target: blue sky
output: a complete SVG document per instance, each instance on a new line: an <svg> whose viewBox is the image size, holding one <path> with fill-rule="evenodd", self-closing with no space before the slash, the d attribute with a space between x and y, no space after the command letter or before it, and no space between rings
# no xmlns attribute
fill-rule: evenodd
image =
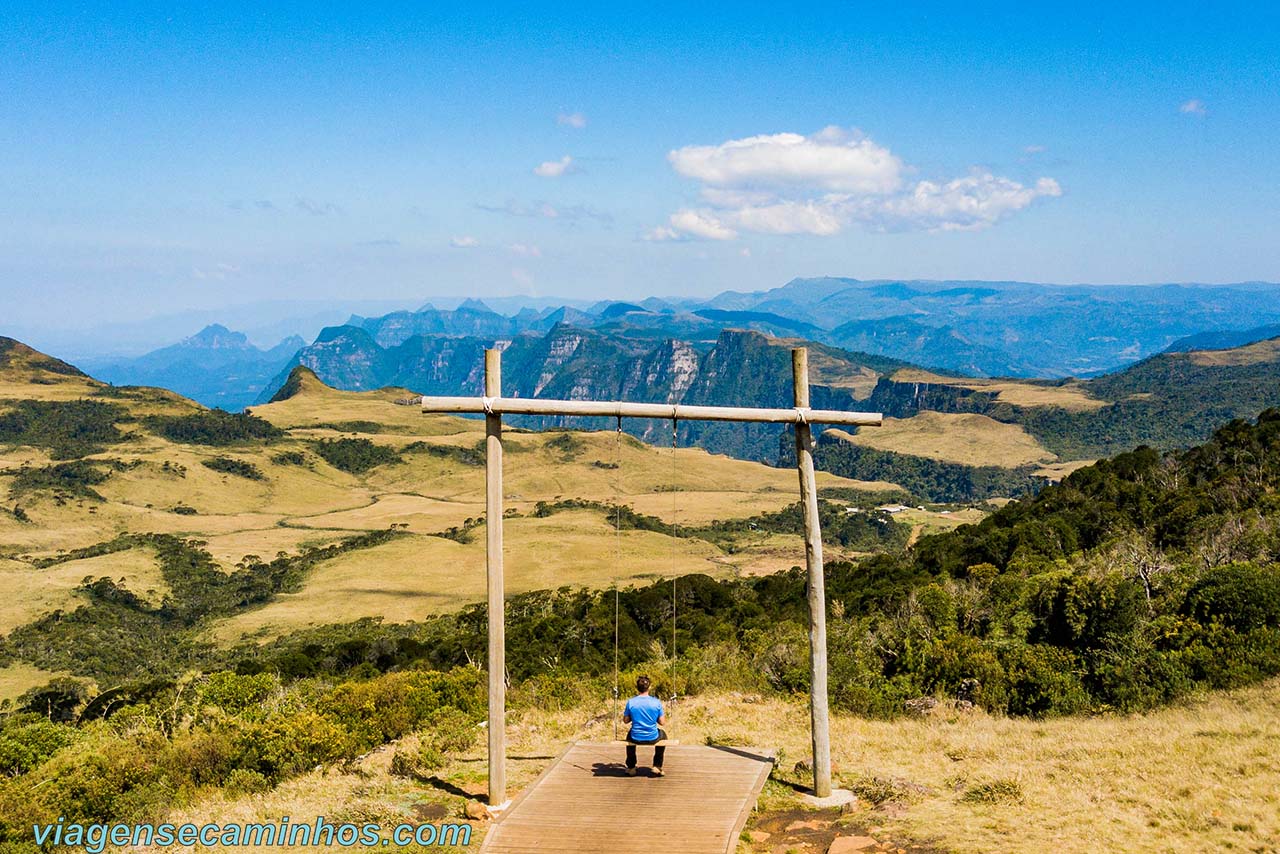
<svg viewBox="0 0 1280 854"><path fill-rule="evenodd" d="M713 294L724 289L760 289L808 275L1111 282L1280 280L1280 16L1273 5L1063 4L1049 12L1029 5L890 5L655 5L612 13L591 5L364 8L364 4L225 4L200 12L166 5L7 3L0 12L0 287L11 323L77 325L258 300L377 298L416 304L437 295L557 294L578 298Z"/></svg>

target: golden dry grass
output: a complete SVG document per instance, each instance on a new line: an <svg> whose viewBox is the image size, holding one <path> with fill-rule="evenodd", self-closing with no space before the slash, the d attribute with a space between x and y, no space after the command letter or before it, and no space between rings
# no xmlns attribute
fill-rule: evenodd
<svg viewBox="0 0 1280 854"><path fill-rule="evenodd" d="M878 807L864 801L848 819L902 845L925 841L937 849L975 854L1068 854L1239 851L1272 852L1280 845L1280 764L1275 762L1275 745L1280 742L1280 681L1249 689L1211 695L1146 715L1032 721L943 708L924 720L870 721L837 714L832 718L832 750L838 781L848 785L878 777L903 796ZM388 826L412 818L416 807L431 806L440 821L459 820L465 797L484 795L484 751L480 745L439 772L439 786L413 782L387 774L395 745L379 749L348 770L322 769L286 783L268 793L233 800L216 791L167 816L174 823L293 820L361 816ZM802 701L719 694L683 698L672 712L670 732L687 745L714 741L778 751L780 777L794 779L790 765L809 754L808 710ZM508 780L512 795L529 785L569 741L612 739L612 704L604 699L561 712L516 711L508 719ZM1022 792L1022 802L973 803L963 797L972 786L1006 780ZM770 783L758 807L764 812L802 808L792 788ZM478 849L485 825L479 824L472 845Z"/></svg>
<svg viewBox="0 0 1280 854"><path fill-rule="evenodd" d="M71 610L83 598L74 591L86 577L108 577L114 580L126 579L126 586L140 597L157 605L168 591L154 556L146 549L138 548L126 551L58 564L44 569L37 569L24 562L0 559L0 635L55 609Z"/></svg>
<svg viewBox="0 0 1280 854"><path fill-rule="evenodd" d="M1238 366L1276 361L1280 356L1280 339L1274 338L1239 347L1225 350L1194 351L1186 354L1187 358L1196 365L1205 366Z"/></svg>
<svg viewBox="0 0 1280 854"><path fill-rule="evenodd" d="M14 700L30 689L44 685L54 678L65 674L43 670L20 662L0 668L0 702L7 700Z"/></svg>
<svg viewBox="0 0 1280 854"><path fill-rule="evenodd" d="M934 511L912 508L894 515L895 521L920 526L921 534L930 534L952 529L965 524L975 524L983 520L988 514L982 510L974 507L962 507L960 508Z"/></svg>
<svg viewBox="0 0 1280 854"><path fill-rule="evenodd" d="M840 429L829 429L824 433L866 447L975 466L991 465L1009 468L1055 460L1057 456L1045 448L1019 425L1004 423L980 414L922 411L912 417L903 419L885 418L882 426L860 429L856 434Z"/></svg>
<svg viewBox="0 0 1280 854"><path fill-rule="evenodd" d="M128 464L96 488L106 500L74 499L63 502L46 493L22 497L30 524L0 513L1 578L13 595L0 617L6 627L75 602L73 588L87 574L127 575L138 594L156 588L156 578L139 578L104 567L67 566L35 574L29 560L100 543L126 532L164 533L201 539L224 569L252 554L263 558L329 543L358 532L405 525L415 535L438 533L483 513L484 469L461 456L405 451L402 463L385 464L359 476L339 471L317 456L311 443L361 420L359 435L401 451L418 440L472 451L483 436L482 421L424 414L415 406L396 405L410 394L397 388L367 393L335 391L308 377L294 398L254 409L256 414L292 429L288 437L269 444L213 448L175 444L141 430L96 456ZM675 573L754 574L789 568L804 554L798 537L763 536L727 556L709 543L642 532L623 533L624 559L616 558L613 532L599 511L564 513L541 519L527 517L537 502L572 499L625 504L686 526L777 510L797 500L796 473L690 448L654 448L610 431L565 433L509 430L506 437L505 492L507 506L527 516L507 523L508 576L512 591L564 585L605 586ZM303 589L217 628L217 637L230 638L364 616L410 620L479 599L483 592L483 530L467 545L422 535L319 566ZM183 412L195 406L177 395L140 390L112 400L139 414L166 407ZM210 470L202 463L220 455L254 464L265 479L251 480ZM39 451L6 449L0 468L49 462ZM855 481L819 473L819 486L888 490L893 484ZM273 459L285 451L301 451L306 465L280 464ZM175 508L193 508L195 515L174 512ZM0 471L0 495L8 481Z"/></svg>
<svg viewBox="0 0 1280 854"><path fill-rule="evenodd" d="M433 536L409 536L374 548L348 553L314 568L299 593L281 595L264 607L227 619L213 630L224 641L248 635L267 639L300 627L347 621L361 617L382 617L391 622L417 620L485 599L485 530L479 527L468 544ZM696 572L726 575L735 572L734 564L715 561L722 553L706 541L672 538L653 532L623 530L619 536L604 516L594 511L570 511L543 518L508 518L505 527L505 571L508 594L565 586L607 587ZM791 567L803 553L801 549L786 562L774 560L773 569Z"/></svg>
<svg viewBox="0 0 1280 854"><path fill-rule="evenodd" d="M101 388L103 384L82 378L57 376L41 373L20 371L14 372L9 371L0 377L0 410L7 409L3 401L30 399L54 401L68 401L85 397ZM38 382L31 382L34 377Z"/></svg>
<svg viewBox="0 0 1280 854"><path fill-rule="evenodd" d="M1053 480L1060 480L1077 470L1093 464L1097 460L1078 460L1066 462L1048 463L1038 468L1033 474L1039 477L1043 477Z"/></svg>
<svg viewBox="0 0 1280 854"><path fill-rule="evenodd" d="M1056 406L1072 411L1091 411L1106 406L1107 402L1092 397L1087 393L1087 383L1074 380L1060 386L1047 386L1006 379L957 378L943 376L919 369L902 369L891 376L894 381L906 383L925 383L951 386L995 393L999 401L1023 407Z"/></svg>

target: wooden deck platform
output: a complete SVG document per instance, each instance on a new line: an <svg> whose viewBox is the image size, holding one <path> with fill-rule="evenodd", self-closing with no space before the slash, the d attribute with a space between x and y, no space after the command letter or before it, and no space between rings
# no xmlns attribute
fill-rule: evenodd
<svg viewBox="0 0 1280 854"><path fill-rule="evenodd" d="M771 756L745 749L674 745L666 748L665 777L654 777L646 763L651 759L651 747L639 747L640 770L636 778L625 775L623 747L614 744L578 743L567 749L506 811L489 831L482 852L571 852L619 854L649 854L656 849L701 854L733 854L740 833L772 768Z"/></svg>

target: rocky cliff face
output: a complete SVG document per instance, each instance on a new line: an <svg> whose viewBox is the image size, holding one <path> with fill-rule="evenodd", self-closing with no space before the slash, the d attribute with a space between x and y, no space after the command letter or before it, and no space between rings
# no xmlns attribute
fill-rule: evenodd
<svg viewBox="0 0 1280 854"><path fill-rule="evenodd" d="M680 402L693 404L786 407L791 405L790 348L795 342L750 331L726 329L709 349L674 339L627 338L559 323L544 335L527 331L509 340L479 337L413 336L392 347L382 347L366 329L350 326L327 328L312 346L304 348L263 395L264 402L284 383L293 365L309 367L325 383L339 388L365 390L394 384L427 395L479 395L483 387L483 349L496 344L503 347L503 393L508 396L565 399L623 399L640 402ZM776 457L782 428L774 425L680 424L679 441L746 458L772 460ZM637 421L624 424L626 430L650 442L669 442L670 424ZM814 387L814 405L852 407L856 399L850 389ZM610 428L604 419L528 418L517 422L530 427L563 426ZM871 369L857 356L826 348L824 357L845 362L850 375Z"/></svg>

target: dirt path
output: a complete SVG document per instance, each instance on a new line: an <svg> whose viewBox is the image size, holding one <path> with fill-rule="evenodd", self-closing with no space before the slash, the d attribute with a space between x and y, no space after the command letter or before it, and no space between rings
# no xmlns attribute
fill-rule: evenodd
<svg viewBox="0 0 1280 854"><path fill-rule="evenodd" d="M892 826L892 817L864 807L845 814L838 810L781 809L759 812L748 824L738 848L739 854L790 854L794 852L813 854L864 852L868 854L942 854L942 849L912 839Z"/></svg>
<svg viewBox="0 0 1280 854"><path fill-rule="evenodd" d="M918 523L913 526L913 527L906 545L907 550L908 549L912 548L918 540L922 533L924 528L924 524Z"/></svg>

